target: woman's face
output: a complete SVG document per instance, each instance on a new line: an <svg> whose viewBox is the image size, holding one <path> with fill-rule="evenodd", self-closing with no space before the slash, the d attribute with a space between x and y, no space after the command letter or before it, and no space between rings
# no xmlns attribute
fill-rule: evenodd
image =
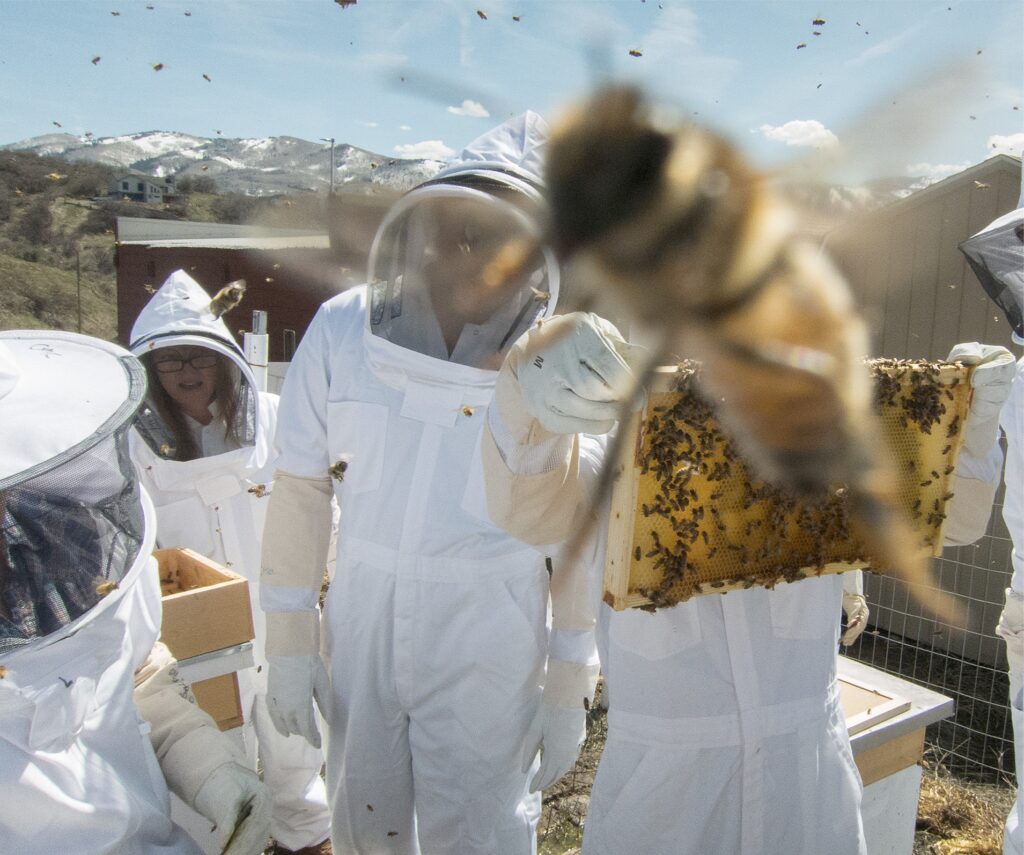
<svg viewBox="0 0 1024 855"><path fill-rule="evenodd" d="M205 424L210 420L209 406L216 392L216 378L219 356L211 350L198 346L174 346L153 351L153 359L159 381L169 396L186 414Z"/></svg>

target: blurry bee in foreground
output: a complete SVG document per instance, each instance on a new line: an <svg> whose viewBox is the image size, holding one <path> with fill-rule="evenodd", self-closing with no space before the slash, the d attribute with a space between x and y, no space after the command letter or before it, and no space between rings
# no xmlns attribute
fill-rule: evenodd
<svg viewBox="0 0 1024 855"><path fill-rule="evenodd" d="M219 318L238 305L244 296L246 289L246 282L242 279L233 281L221 288L211 300L208 308L214 318Z"/></svg>
<svg viewBox="0 0 1024 855"><path fill-rule="evenodd" d="M704 128L664 119L634 87L617 86L602 90L555 126L548 150L547 177L551 216L549 239L581 283L614 301L653 336L655 347L632 398L637 399L656 366L677 350L697 355L704 364L703 383L716 402L719 416L737 439L757 474L802 495L817 494L831 484L847 484L855 529L880 568L897 571L936 614L955 622L958 612L951 597L923 589L930 577L910 529L895 512L892 477L877 456L877 427L871 405L871 379L862 361L869 351L869 336L842 276L818 250L797 235L795 214L730 143ZM604 501L615 475L607 465L593 501ZM617 460L620 432L606 459Z"/></svg>

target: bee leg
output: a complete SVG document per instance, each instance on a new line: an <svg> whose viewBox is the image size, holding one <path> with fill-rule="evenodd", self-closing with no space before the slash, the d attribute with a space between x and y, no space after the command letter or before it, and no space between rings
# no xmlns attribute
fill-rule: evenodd
<svg viewBox="0 0 1024 855"><path fill-rule="evenodd" d="M603 507L609 498L618 472L618 461L625 442L629 439L626 434L625 423L631 413L642 405L646 388L666 353L666 345L664 341L652 348L637 374L633 386L620 405L618 425L607 446L602 466L588 498L584 499L587 504L586 513L579 517L581 522L568 541L564 560L571 563L577 559L587 538L593 530Z"/></svg>
<svg viewBox="0 0 1024 855"><path fill-rule="evenodd" d="M919 541L908 522L902 518L886 491L868 480L851 489L851 528L856 537L861 540L872 559L872 569L878 572L890 571L907 584L913 596L936 618L957 627L965 627L966 617L964 608L956 598L939 588L929 568L928 558L922 554Z"/></svg>

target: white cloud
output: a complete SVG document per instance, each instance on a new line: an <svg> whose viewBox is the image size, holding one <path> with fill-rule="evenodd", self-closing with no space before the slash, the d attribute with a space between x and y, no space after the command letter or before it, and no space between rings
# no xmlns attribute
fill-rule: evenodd
<svg viewBox="0 0 1024 855"><path fill-rule="evenodd" d="M405 132L412 130L411 126L405 125L404 124L399 126L399 130Z"/></svg>
<svg viewBox="0 0 1024 855"><path fill-rule="evenodd" d="M1024 131L1019 133L1008 135L993 135L988 138L987 145L990 154L999 153L1008 154L1020 157L1024 152Z"/></svg>
<svg viewBox="0 0 1024 855"><path fill-rule="evenodd" d="M356 120L356 124L368 128L375 128L379 125L377 122L361 120Z"/></svg>
<svg viewBox="0 0 1024 855"><path fill-rule="evenodd" d="M817 120L792 120L780 126L763 124L756 130L767 139L783 142L790 146L799 146L819 148L828 148L838 145L838 140L834 133Z"/></svg>
<svg viewBox="0 0 1024 855"><path fill-rule="evenodd" d="M415 143L396 145L393 150L400 156L405 158L428 159L445 159L454 155L455 151L447 146L440 140L428 140Z"/></svg>
<svg viewBox="0 0 1024 855"><path fill-rule="evenodd" d="M935 164L924 162L910 164L905 167L905 174L911 177L918 177L921 179L910 187L914 190L921 189L958 173L973 165L972 161L967 160L959 164Z"/></svg>
<svg viewBox="0 0 1024 855"><path fill-rule="evenodd" d="M464 99L460 107L448 106L447 111L456 115L478 118L485 118L491 115L481 103L468 99Z"/></svg>

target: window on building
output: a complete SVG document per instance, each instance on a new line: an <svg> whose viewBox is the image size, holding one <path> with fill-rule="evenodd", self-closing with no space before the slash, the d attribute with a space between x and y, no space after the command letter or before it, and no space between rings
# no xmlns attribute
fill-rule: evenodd
<svg viewBox="0 0 1024 855"><path fill-rule="evenodd" d="M139 182L137 188L138 192L143 192L144 190L144 184L141 182Z"/></svg>
<svg viewBox="0 0 1024 855"><path fill-rule="evenodd" d="M121 188L126 191L129 190L129 183L126 181L122 181Z"/></svg>

